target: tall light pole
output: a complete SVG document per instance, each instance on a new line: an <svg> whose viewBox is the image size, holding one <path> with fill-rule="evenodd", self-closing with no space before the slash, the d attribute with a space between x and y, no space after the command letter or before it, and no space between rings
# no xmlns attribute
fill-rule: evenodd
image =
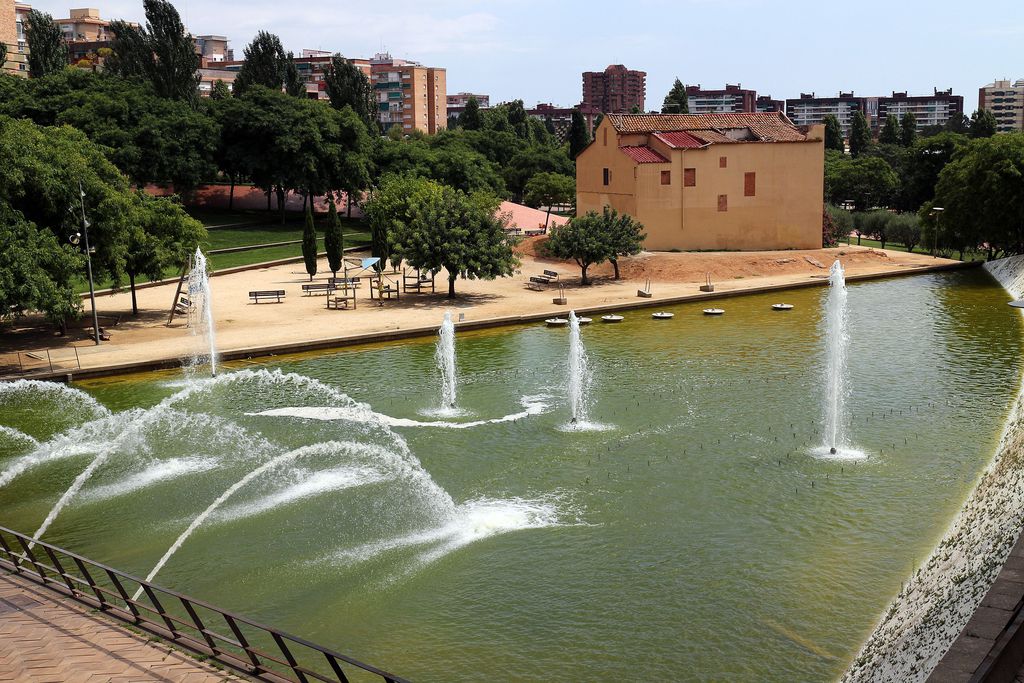
<svg viewBox="0 0 1024 683"><path fill-rule="evenodd" d="M79 182L81 215L82 225L82 232L71 235L70 240L73 245L79 245L79 239L84 240L84 248L87 259L87 271L93 320L94 324L94 340L96 345L100 345L100 334L99 330L92 270L91 261L91 252L89 243L88 232L89 223L86 218L84 203L85 194L80 180Z"/></svg>
<svg viewBox="0 0 1024 683"><path fill-rule="evenodd" d="M933 258L936 257L938 232L939 226L939 220L944 209L944 207L933 207L930 211L930 215L934 217L933 236L933 241L932 254Z"/></svg>

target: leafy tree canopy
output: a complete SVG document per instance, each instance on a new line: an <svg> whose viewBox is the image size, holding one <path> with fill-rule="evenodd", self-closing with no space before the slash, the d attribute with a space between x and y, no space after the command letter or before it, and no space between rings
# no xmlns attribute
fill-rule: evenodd
<svg viewBox="0 0 1024 683"><path fill-rule="evenodd" d="M26 27L26 37L29 54L28 56L29 74L32 78L38 78L65 70L68 65L68 50L60 27L55 24L51 15L32 9L28 15L28 23Z"/></svg>
<svg viewBox="0 0 1024 683"><path fill-rule="evenodd" d="M670 90L664 99L661 111L663 113L673 113L684 114L689 113L688 104L688 99L685 87L679 78L676 78Z"/></svg>
<svg viewBox="0 0 1024 683"><path fill-rule="evenodd" d="M825 149L845 153L846 149L840 124L837 118L833 114L829 114L824 117L823 121L825 125Z"/></svg>
<svg viewBox="0 0 1024 683"><path fill-rule="evenodd" d="M146 27L137 27L122 21L112 22L111 29L115 36L112 47L114 54L106 68L112 75L149 81L159 97L193 102L197 99L200 59L196 53L193 38L186 30L175 7L167 0L144 0Z"/></svg>

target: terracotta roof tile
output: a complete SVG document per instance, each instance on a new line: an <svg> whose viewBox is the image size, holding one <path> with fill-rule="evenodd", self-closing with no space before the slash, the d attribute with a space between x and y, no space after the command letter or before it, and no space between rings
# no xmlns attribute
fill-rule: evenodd
<svg viewBox="0 0 1024 683"><path fill-rule="evenodd" d="M647 146L620 146L618 149L638 163L668 163L668 160L654 150Z"/></svg>
<svg viewBox="0 0 1024 683"><path fill-rule="evenodd" d="M757 112L752 113L694 114L613 114L607 115L617 132L626 134L688 131L696 137L704 138L706 133L708 142L729 142L750 141L730 138L723 132L728 130L749 129L754 141L803 141L807 137L782 112Z"/></svg>
<svg viewBox="0 0 1024 683"><path fill-rule="evenodd" d="M663 142L670 147L676 149L693 149L705 146L706 142L685 131L672 131L668 132L654 133L654 137Z"/></svg>

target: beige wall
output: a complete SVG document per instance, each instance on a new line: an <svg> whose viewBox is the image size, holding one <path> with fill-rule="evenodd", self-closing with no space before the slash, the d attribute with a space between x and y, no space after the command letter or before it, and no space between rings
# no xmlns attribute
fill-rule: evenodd
<svg viewBox="0 0 1024 683"><path fill-rule="evenodd" d="M637 164L618 150L618 139L609 120L604 120L593 143L577 158L577 206L580 213L607 205L630 214L643 224L648 235L645 247L652 250L750 250L820 248L823 201L823 135L820 125L812 129L809 142L720 144L697 150L670 150L654 139L650 146L669 158L669 163ZM755 197L744 196L745 173L755 172ZM696 186L683 187L684 168L696 168ZM602 168L610 168L613 180L608 187L602 186ZM670 185L661 185L661 171L670 171ZM727 196L727 211L719 211L719 195ZM636 136L623 136L624 143L640 144ZM726 168L720 168L719 157L726 157ZM604 144L604 129L608 128L608 144Z"/></svg>
<svg viewBox="0 0 1024 683"><path fill-rule="evenodd" d="M14 0L0 0L0 41L6 45L7 53L0 58L0 64L5 72L17 72L17 66L14 62L17 52L18 43L17 39L15 5Z"/></svg>
<svg viewBox="0 0 1024 683"><path fill-rule="evenodd" d="M428 122L427 132L432 134L447 127L447 105L446 82L446 70L441 68L430 68L427 75L428 83L428 100L427 104Z"/></svg>

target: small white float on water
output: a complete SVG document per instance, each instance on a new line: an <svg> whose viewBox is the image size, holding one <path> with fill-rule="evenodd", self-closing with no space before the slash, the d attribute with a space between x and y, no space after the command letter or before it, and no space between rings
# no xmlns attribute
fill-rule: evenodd
<svg viewBox="0 0 1024 683"><path fill-rule="evenodd" d="M549 326L553 327L564 326L570 322L566 319L556 317L556 318L545 319L545 323Z"/></svg>
<svg viewBox="0 0 1024 683"><path fill-rule="evenodd" d="M624 317L620 315L610 314L608 315L600 316L603 323L618 323L623 321Z"/></svg>
<svg viewBox="0 0 1024 683"><path fill-rule="evenodd" d="M710 308L702 310L705 315L721 315L725 313L724 309L716 308Z"/></svg>
<svg viewBox="0 0 1024 683"><path fill-rule="evenodd" d="M656 312L652 314L652 318L658 320L665 320L673 318L675 314L668 312Z"/></svg>
<svg viewBox="0 0 1024 683"><path fill-rule="evenodd" d="M791 304L781 303L772 304L772 309L778 311L785 311L793 309L794 306Z"/></svg>
<svg viewBox="0 0 1024 683"><path fill-rule="evenodd" d="M594 322L594 318L579 318L578 320L580 321L580 325L588 325L593 322Z"/></svg>

